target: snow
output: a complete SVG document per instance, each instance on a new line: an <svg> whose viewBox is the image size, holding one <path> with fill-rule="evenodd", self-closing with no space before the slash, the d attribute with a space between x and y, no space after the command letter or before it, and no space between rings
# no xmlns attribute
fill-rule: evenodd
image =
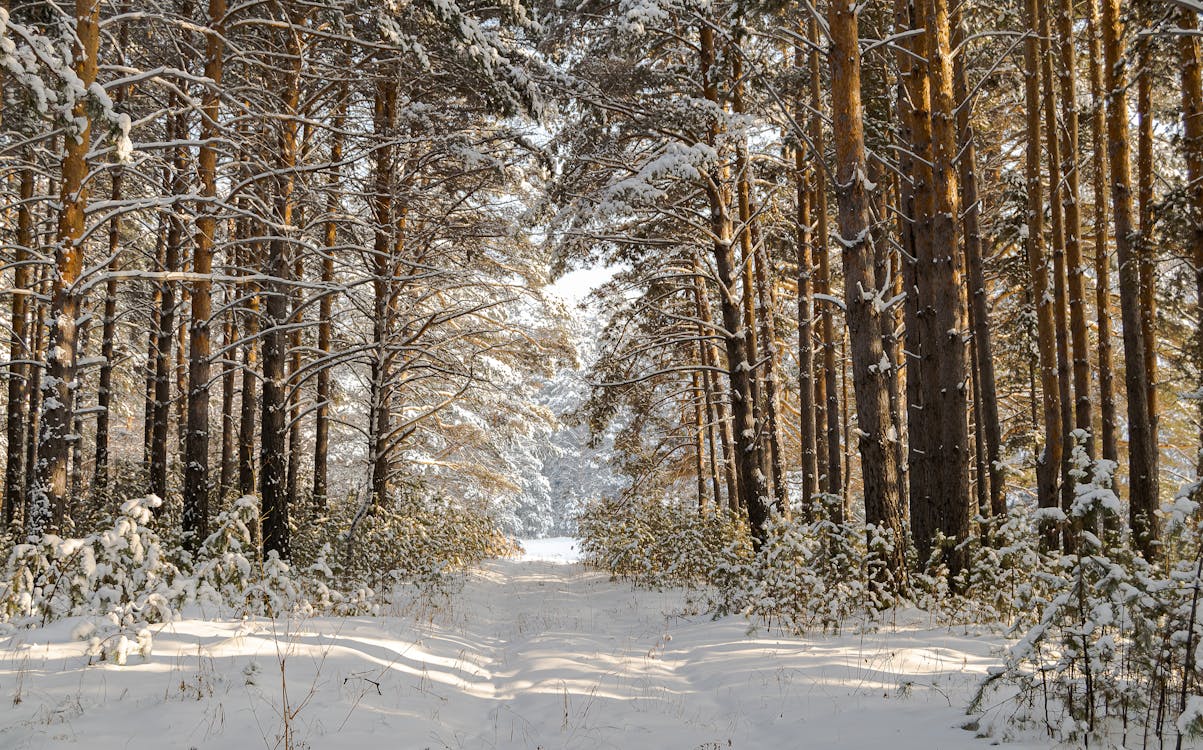
<svg viewBox="0 0 1203 750"><path fill-rule="evenodd" d="M888 747L892 750L989 747L962 708L989 666L997 663L998 636L948 631L915 612L872 633L796 638L775 635L736 615L715 619L681 590L643 591L563 558L575 553L568 539L530 540L524 559L491 561L448 597L416 598L377 618L189 619L153 627L153 652L145 658L127 643L127 665L88 664L87 644L72 638L81 620L67 619L0 639L0 748L161 748L283 747L286 724L292 747L355 748L394 746L418 748L693 748Z"/></svg>
<svg viewBox="0 0 1203 750"><path fill-rule="evenodd" d="M578 545L578 540L570 537L554 537L538 539L526 539L518 540L523 551L519 559L530 562L548 562L564 564L576 563L580 561L581 555Z"/></svg>

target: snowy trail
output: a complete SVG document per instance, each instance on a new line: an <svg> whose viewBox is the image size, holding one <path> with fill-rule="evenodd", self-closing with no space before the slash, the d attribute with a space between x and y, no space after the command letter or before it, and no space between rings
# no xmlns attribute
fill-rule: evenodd
<svg viewBox="0 0 1203 750"><path fill-rule="evenodd" d="M87 664L81 644L70 640L71 621L0 640L0 748L70 747L84 741L91 748L281 748L286 714L293 748L656 748L660 749L884 747L890 750L988 747L991 741L959 727L967 722L961 707L989 664L998 640L917 627L863 636L789 638L753 631L745 619L692 614L686 593L639 591L579 565L536 560L498 560L471 576L447 607L414 606L404 615L373 618L311 618L294 622L185 620L165 627L156 635L154 655L123 667Z"/></svg>

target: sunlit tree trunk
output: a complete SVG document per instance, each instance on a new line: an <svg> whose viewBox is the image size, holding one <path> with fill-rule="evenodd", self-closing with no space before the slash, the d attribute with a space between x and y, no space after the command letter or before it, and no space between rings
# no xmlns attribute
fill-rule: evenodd
<svg viewBox="0 0 1203 750"><path fill-rule="evenodd" d="M78 350L78 324L84 294L74 286L83 268L83 239L88 192L86 182L89 170L87 156L91 143L91 123L86 100L81 97L74 105L72 116L84 125L79 132L69 131L64 140L60 211L54 253L54 272L51 276L47 370L42 386L44 392L40 430L38 463L27 531L32 535L61 529L66 502L68 460L74 411ZM74 72L85 89L95 82L98 68L100 0L75 0L75 21Z"/></svg>
<svg viewBox="0 0 1203 750"><path fill-rule="evenodd" d="M863 130L863 111L860 98L860 59L858 21L855 8L839 2L831 4L828 17L832 44L830 51L833 131L835 139L835 183L839 208L839 231L844 267L848 327L851 343L858 430L867 522L894 534L895 543L882 562L894 586L905 586L905 533L898 487L896 455L887 431L890 424L887 375L880 367L884 354L878 307L864 292L877 289L873 271L874 258Z"/></svg>
<svg viewBox="0 0 1203 750"><path fill-rule="evenodd" d="M14 259L14 291L11 304L11 333L9 351L6 434L7 438L3 517L5 528L13 528L21 512L26 469L24 450L29 383L34 367L28 362L34 358L29 338L28 318L30 311L31 279L30 252L35 241L33 206L35 175L33 168L21 169L19 192L20 202L17 212L17 229Z"/></svg>
<svg viewBox="0 0 1203 750"><path fill-rule="evenodd" d="M1116 414L1111 328L1110 255L1108 240L1108 188L1108 153L1106 145L1106 125L1102 49L1102 38L1099 15L1098 0L1087 0L1089 40L1089 73L1092 102L1091 127L1093 215L1092 219L1094 263L1099 405L1099 431L1100 454L1102 458L1114 461L1118 460Z"/></svg>
<svg viewBox="0 0 1203 750"><path fill-rule="evenodd" d="M1126 89L1127 85L1126 64L1122 52L1123 34L1120 0L1103 0L1102 26L1104 64L1107 94L1107 128L1112 196L1123 330L1129 445L1129 510L1131 526L1139 549L1149 559L1156 557L1159 531L1155 514L1159 501L1158 455L1149 400L1149 384L1145 362L1147 344L1141 319L1140 302L1140 259L1132 206L1129 123Z"/></svg>
<svg viewBox="0 0 1203 750"><path fill-rule="evenodd" d="M216 140L220 133L219 116L223 66L226 0L209 0L208 14L211 31L206 35L205 77L212 81L203 94L200 126L202 142L198 157L198 174L201 185L201 198L193 260L194 280L191 287L191 315L187 396L187 422L185 442L183 537L186 549L195 552L208 534L210 484L209 469L209 416L212 302L211 298L213 249L216 228L217 162Z"/></svg>
<svg viewBox="0 0 1203 750"><path fill-rule="evenodd" d="M1045 256L1043 187L1041 179L1041 138L1040 77L1039 0L1026 0L1027 21L1031 32L1024 44L1025 99L1027 123L1027 138L1025 176L1028 203L1026 251L1037 315L1037 340L1041 388L1042 417L1044 429L1044 448L1037 462L1039 507L1058 507L1057 489L1063 449L1061 425L1060 389L1057 376L1055 321L1047 260Z"/></svg>

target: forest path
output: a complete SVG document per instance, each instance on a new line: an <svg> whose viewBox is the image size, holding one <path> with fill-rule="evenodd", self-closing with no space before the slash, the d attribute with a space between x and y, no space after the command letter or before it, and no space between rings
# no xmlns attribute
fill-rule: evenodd
<svg viewBox="0 0 1203 750"><path fill-rule="evenodd" d="M756 628L739 616L716 619L692 606L688 592L639 590L581 565L529 560L491 560L444 598L417 599L393 613L376 617L214 620L201 614L157 628L152 656L121 666L88 663L83 644L71 636L79 620L67 620L0 639L0 748L78 747L107 748L399 748L414 750L452 748L758 750L840 747L894 750L989 747L964 728L963 708L988 665L997 663L997 637L952 633L923 623L865 635L783 637Z"/></svg>

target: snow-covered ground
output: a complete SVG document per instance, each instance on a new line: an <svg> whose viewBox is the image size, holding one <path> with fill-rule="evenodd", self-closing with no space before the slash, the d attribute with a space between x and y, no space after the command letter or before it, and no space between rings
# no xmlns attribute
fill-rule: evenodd
<svg viewBox="0 0 1203 750"><path fill-rule="evenodd" d="M298 620L187 620L157 627L150 659L132 656L127 666L89 665L83 644L71 638L78 621L65 621L0 639L0 748L283 748L587 748L660 749L884 748L891 750L988 747L992 740L975 738L962 708L987 666L997 662L998 639L918 625L867 635L779 637L736 617L717 619L694 612L684 591L642 591L562 559L574 553L564 541L527 545L527 559L492 561L444 604L414 602L406 611L379 618L316 617Z"/></svg>
<svg viewBox="0 0 1203 750"><path fill-rule="evenodd" d="M580 560L581 556L576 539L568 537L553 537L555 538L527 539L519 540L523 551L519 559L526 561L536 562L575 563Z"/></svg>

